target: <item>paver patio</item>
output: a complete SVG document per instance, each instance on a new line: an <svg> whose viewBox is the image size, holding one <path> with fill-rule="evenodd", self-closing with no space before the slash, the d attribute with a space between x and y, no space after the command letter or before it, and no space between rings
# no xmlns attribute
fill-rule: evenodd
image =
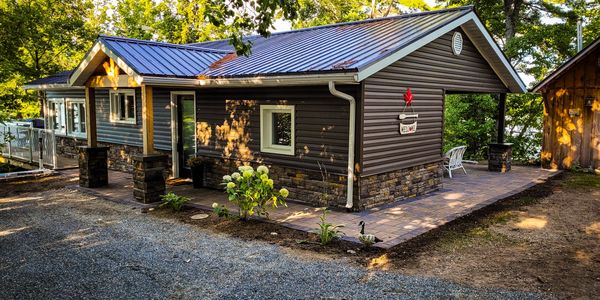
<svg viewBox="0 0 600 300"><path fill-rule="evenodd" d="M516 194L545 181L559 172L533 167L514 166L508 174L488 172L486 165L469 165L467 169L468 175L457 172L453 179L444 178L442 190L412 199L400 201L360 212L350 213L334 210L328 215L328 222L335 224L345 224L342 230L346 235L345 239L357 241L359 221L364 220L366 224L366 232L374 234L385 241L375 245L382 248L389 248L483 207ZM296 203L288 203L288 207L270 211L270 220L291 228L306 231L314 231L323 209ZM133 201L132 190L132 175L112 170L109 175L109 186L91 190L95 194L115 200L124 201ZM225 204L232 209L223 191L208 189L195 189L189 184L168 187L172 192L190 197L193 205L209 209L214 202ZM70 171L75 177L77 172Z"/></svg>

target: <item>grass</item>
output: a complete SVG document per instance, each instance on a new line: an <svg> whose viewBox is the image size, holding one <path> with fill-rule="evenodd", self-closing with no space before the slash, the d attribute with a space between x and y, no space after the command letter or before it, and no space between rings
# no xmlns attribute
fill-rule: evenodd
<svg viewBox="0 0 600 300"><path fill-rule="evenodd" d="M571 189L584 189L582 190L596 189L600 188L600 176L587 173L572 173L564 183L564 186Z"/></svg>
<svg viewBox="0 0 600 300"><path fill-rule="evenodd" d="M474 220L452 224L452 230L446 230L437 242L438 249L448 252L452 252L461 249L471 247L476 244L501 243L510 243L515 242L506 236L490 229L491 226L498 224L506 224L515 217L511 211L500 211L482 219L476 221Z"/></svg>

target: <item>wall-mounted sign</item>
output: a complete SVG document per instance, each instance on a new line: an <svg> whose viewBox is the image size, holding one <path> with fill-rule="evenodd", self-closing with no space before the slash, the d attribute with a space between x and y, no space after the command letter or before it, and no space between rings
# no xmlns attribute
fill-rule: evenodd
<svg viewBox="0 0 600 300"><path fill-rule="evenodd" d="M411 134L416 133L417 127L418 114L415 113L413 108L411 104L412 104L413 96L409 87L404 95L405 104L402 112L399 116L400 123L399 126L400 135ZM411 108L412 114L406 113L407 106Z"/></svg>
<svg viewBox="0 0 600 300"><path fill-rule="evenodd" d="M580 116L580 109L569 109L569 111L568 112L570 117L575 117Z"/></svg>

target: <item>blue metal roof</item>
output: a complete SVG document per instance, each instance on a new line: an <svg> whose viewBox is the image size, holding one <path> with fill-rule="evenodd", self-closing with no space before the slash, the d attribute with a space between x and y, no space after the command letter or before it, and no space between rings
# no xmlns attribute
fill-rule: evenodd
<svg viewBox="0 0 600 300"><path fill-rule="evenodd" d="M418 40L429 33L471 12L472 6L404 15L355 22L335 24L271 34L268 38L257 36L246 37L253 43L252 54L248 57L242 56L215 64L203 74L208 77L239 77L263 75L277 75L295 73L316 73L350 71L359 71L377 61ZM227 40L188 44L192 46L233 51Z"/></svg>
<svg viewBox="0 0 600 300"><path fill-rule="evenodd" d="M98 40L111 50L139 75L144 75L174 77L188 77L193 78L205 72L212 63L227 55L231 51L227 51L212 49L207 49L197 46L181 45L148 41L118 37L106 36L100 36Z"/></svg>
<svg viewBox="0 0 600 300"><path fill-rule="evenodd" d="M47 77L42 78L31 81L27 83L24 84L26 85L39 85L60 84L67 84L70 76L71 75L73 71L71 70L69 71L65 71L54 74Z"/></svg>

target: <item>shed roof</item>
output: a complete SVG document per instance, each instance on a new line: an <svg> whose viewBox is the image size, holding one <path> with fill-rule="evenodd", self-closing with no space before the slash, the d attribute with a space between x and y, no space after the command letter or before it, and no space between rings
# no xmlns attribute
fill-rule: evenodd
<svg viewBox="0 0 600 300"><path fill-rule="evenodd" d="M580 61L585 58L590 54L594 52L596 49L600 49L600 37L587 46L574 56L568 60L551 73L544 79L531 89L532 92L538 92L564 73L570 69Z"/></svg>

